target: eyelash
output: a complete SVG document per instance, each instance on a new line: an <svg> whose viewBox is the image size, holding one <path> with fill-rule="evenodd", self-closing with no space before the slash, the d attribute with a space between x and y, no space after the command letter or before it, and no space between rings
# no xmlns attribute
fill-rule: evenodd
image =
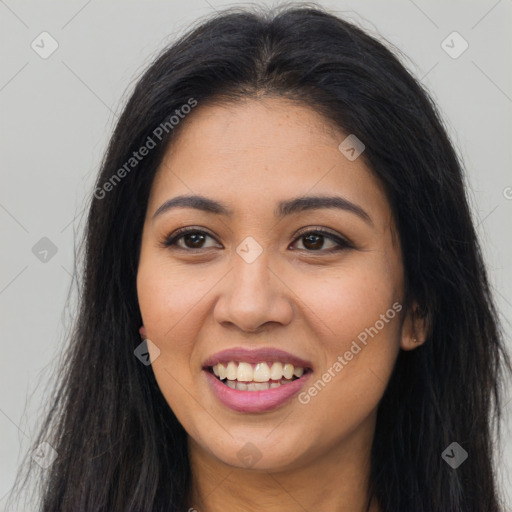
<svg viewBox="0 0 512 512"><path fill-rule="evenodd" d="M295 244L299 240L306 237L311 234L320 235L328 239L337 244L337 246L330 249L309 250L305 249L295 249L298 250L303 251L314 254L314 253L331 254L343 250L354 248L353 244L346 239L343 238L321 228L315 228L298 234L291 244ZM181 228L163 240L162 245L165 248L171 248L188 252L196 253L203 250L203 248L186 248L178 246L177 242L185 236L189 234L196 233L203 234L215 240L215 238L207 232L203 230L195 228ZM205 249L211 249L210 247Z"/></svg>

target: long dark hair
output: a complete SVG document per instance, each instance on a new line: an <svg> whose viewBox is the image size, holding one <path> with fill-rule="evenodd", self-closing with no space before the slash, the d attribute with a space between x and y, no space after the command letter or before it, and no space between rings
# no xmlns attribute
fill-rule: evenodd
<svg viewBox="0 0 512 512"><path fill-rule="evenodd" d="M197 101L198 108L211 102L235 101L261 93L288 98L314 108L346 133L355 134L365 145L364 159L386 188L401 239L408 303L417 302L430 327L425 345L410 352L401 351L379 408L371 463L371 495L377 499L383 512L497 512L501 510L493 461L493 439L499 435L501 385L510 368L466 196L462 167L431 98L386 46L353 25L312 4L268 10L231 9L208 18L159 55L137 83L114 130L91 200L84 239L79 311L49 411L34 447L46 440L59 454L40 482L42 512L184 511L191 480L186 434L160 392L153 373L134 356L141 319L135 286L142 229L151 184L164 152L187 119L171 127L170 116ZM454 470L440 455L455 441L469 454L467 460ZM127 165L134 153L147 144L149 136L156 144L142 160Z"/></svg>

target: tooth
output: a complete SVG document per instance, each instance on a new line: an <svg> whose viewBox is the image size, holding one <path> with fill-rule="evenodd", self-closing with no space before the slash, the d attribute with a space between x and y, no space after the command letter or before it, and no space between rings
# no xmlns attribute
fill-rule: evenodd
<svg viewBox="0 0 512 512"><path fill-rule="evenodd" d="M283 376L287 379L291 379L293 376L294 372L294 368L292 364L286 363L283 368Z"/></svg>
<svg viewBox="0 0 512 512"><path fill-rule="evenodd" d="M239 390L243 391L247 391L247 384L242 382L236 382L236 389Z"/></svg>
<svg viewBox="0 0 512 512"><path fill-rule="evenodd" d="M273 380L279 380L282 378L283 374L283 368L282 363L278 362L274 362L270 370L270 379Z"/></svg>
<svg viewBox="0 0 512 512"><path fill-rule="evenodd" d="M226 378L231 381L232 381L236 380L237 376L237 366L235 362L231 361L230 361L227 366L226 371Z"/></svg>
<svg viewBox="0 0 512 512"><path fill-rule="evenodd" d="M304 371L305 370L301 367L297 367L295 368L294 369L294 375L298 377L301 377L303 375Z"/></svg>
<svg viewBox="0 0 512 512"><path fill-rule="evenodd" d="M278 382L271 382L269 388L270 386L270 390L271 389L275 388L280 387L281 384Z"/></svg>
<svg viewBox="0 0 512 512"><path fill-rule="evenodd" d="M231 361L227 363L219 363L212 367L213 372L219 379L233 382L237 380L237 387L232 389L250 390L271 389L268 387L262 388L258 386L245 389L243 382L266 383L270 380L275 381L281 381L281 384L292 381L293 376L300 377L304 374L304 368L300 367L295 367L289 363L283 364L280 362L273 362L270 367L266 362L260 362L255 365L254 370L250 363ZM271 385L272 389L279 386ZM242 385L239 389L238 383L242 383Z"/></svg>
<svg viewBox="0 0 512 512"><path fill-rule="evenodd" d="M227 380L226 383L226 385L232 389L235 389L236 387L236 382L233 380Z"/></svg>
<svg viewBox="0 0 512 512"><path fill-rule="evenodd" d="M270 370L266 362L256 364L254 371L253 377L253 381L258 382L268 382L270 375Z"/></svg>
<svg viewBox="0 0 512 512"><path fill-rule="evenodd" d="M253 370L251 364L244 362L240 362L238 366L237 375L237 380L240 381L252 381L253 379Z"/></svg>
<svg viewBox="0 0 512 512"><path fill-rule="evenodd" d="M255 391L264 390L268 389L269 385L267 381L267 383L258 383L252 382L247 385L247 391Z"/></svg>

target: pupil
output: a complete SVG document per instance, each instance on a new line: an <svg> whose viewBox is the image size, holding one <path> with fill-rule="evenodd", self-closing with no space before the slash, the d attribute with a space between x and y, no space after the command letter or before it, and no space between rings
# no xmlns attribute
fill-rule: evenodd
<svg viewBox="0 0 512 512"><path fill-rule="evenodd" d="M190 233L184 236L185 242L189 247L196 248L200 248L205 239L204 234L200 233ZM321 249L323 242L323 236L315 234L310 234L304 237L304 246L305 246L311 249Z"/></svg>
<svg viewBox="0 0 512 512"><path fill-rule="evenodd" d="M202 242L204 242L204 235L200 233L191 233L193 234L189 234L185 235L185 242L189 245L187 242L191 242L190 246L192 246L192 248L197 248L201 246Z"/></svg>
<svg viewBox="0 0 512 512"><path fill-rule="evenodd" d="M304 246L307 247L309 243L310 247L308 248L316 249L320 249L323 244L323 240L322 242L323 237L322 235L310 234L311 235L307 235L304 239Z"/></svg>

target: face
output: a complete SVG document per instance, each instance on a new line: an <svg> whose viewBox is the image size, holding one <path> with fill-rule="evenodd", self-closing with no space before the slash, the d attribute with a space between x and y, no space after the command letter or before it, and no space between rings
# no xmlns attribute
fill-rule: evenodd
<svg viewBox="0 0 512 512"><path fill-rule="evenodd" d="M213 459L235 467L247 467L251 459L257 468L278 470L310 464L314 459L371 442L378 403L384 391L400 348L408 349L414 335L402 306L404 291L402 258L388 200L382 186L361 158L350 159L338 147L346 137L312 109L281 99L267 97L221 106L198 106L184 124L177 140L169 147L153 182L144 225L137 283L140 308L149 344L154 374L165 399L189 435L190 445ZM183 196L199 196L204 199L188 200Z"/></svg>

